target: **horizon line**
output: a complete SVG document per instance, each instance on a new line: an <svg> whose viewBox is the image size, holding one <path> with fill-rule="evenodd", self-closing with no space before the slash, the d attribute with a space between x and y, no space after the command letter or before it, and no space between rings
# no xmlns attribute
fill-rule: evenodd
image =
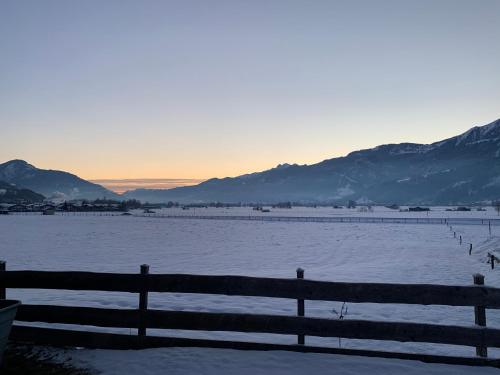
<svg viewBox="0 0 500 375"><path fill-rule="evenodd" d="M122 194L128 191L138 189L162 189L166 190L176 188L176 187L191 186L196 185L207 180L208 179L169 178L127 178L125 179L89 179L88 181L98 184L118 194Z"/></svg>

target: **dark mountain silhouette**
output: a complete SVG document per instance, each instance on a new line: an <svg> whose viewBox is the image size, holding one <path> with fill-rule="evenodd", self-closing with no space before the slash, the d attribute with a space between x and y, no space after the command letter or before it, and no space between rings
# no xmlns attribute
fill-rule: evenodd
<svg viewBox="0 0 500 375"><path fill-rule="evenodd" d="M22 160L12 160L0 165L0 180L14 185L18 188L26 188L42 194L48 198L75 199L83 199L112 198L120 198L120 196L108 190L101 186L82 179L75 175L61 171L39 169Z"/></svg>
<svg viewBox="0 0 500 375"><path fill-rule="evenodd" d="M353 152L344 157L329 159L313 165L294 165L284 164L272 169L233 178L211 179L198 185L165 190L138 189L125 193L125 197L152 202L178 201L183 202L261 202L270 203L284 201L345 203L348 199L360 202L413 204L447 204L470 203L500 199L500 119L488 125L473 128L461 135L431 144L404 143L383 145L370 149Z"/></svg>

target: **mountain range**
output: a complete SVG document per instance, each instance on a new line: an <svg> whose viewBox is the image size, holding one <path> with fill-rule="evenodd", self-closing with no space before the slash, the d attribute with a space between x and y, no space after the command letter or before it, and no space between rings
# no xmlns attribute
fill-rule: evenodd
<svg viewBox="0 0 500 375"><path fill-rule="evenodd" d="M87 181L67 172L39 169L21 160L13 160L0 165L0 180L44 195L50 199L136 199L153 203L173 201L184 203L203 203L214 202L235 203L239 202L272 203L288 201L306 203L343 203L352 200L363 203L386 204L390 203L439 205L480 203L500 199L500 119L487 125L475 127L460 135L430 144L403 143L382 145L374 148L352 152L346 156L329 159L313 165L281 164L272 169L231 178L214 178L193 186L187 186L170 189L135 189L119 195L97 184Z"/></svg>
<svg viewBox="0 0 500 375"><path fill-rule="evenodd" d="M349 200L370 203L429 204L451 204L483 202L500 198L500 119L484 126L474 127L460 135L430 144L403 143L382 145L374 148L352 152L344 157L332 158L313 165L282 164L272 169L232 178L211 179L198 185L164 190L138 189L125 193L124 197L153 202L176 201L181 202L262 202L269 203L287 201L315 203L325 202L340 203Z"/></svg>
<svg viewBox="0 0 500 375"><path fill-rule="evenodd" d="M21 188L29 189L41 194L50 199L55 200L88 199L106 198L113 199L120 199L119 195L101 186L87 181L67 172L52 170L46 170L37 168L23 160L12 160L0 165L0 180Z"/></svg>

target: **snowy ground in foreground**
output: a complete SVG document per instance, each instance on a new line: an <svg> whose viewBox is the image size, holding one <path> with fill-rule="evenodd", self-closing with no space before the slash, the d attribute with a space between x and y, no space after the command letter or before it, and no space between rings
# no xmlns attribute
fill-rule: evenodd
<svg viewBox="0 0 500 375"><path fill-rule="evenodd" d="M265 352L224 350L191 348L169 348L144 350L133 354L121 351L75 351L71 353L74 363L83 366L93 366L108 375L139 374L143 375L164 374L174 375L181 374L199 374L218 375L222 374L255 375L325 374L350 375L370 374L375 375L468 375L479 374L483 375L500 373L499 369L435 364L426 364L422 362L351 356L305 353L297 353L278 351Z"/></svg>
<svg viewBox="0 0 500 375"><path fill-rule="evenodd" d="M500 249L500 227L493 227L493 238L489 238L488 226L472 225L453 228L465 240L461 247L445 225L413 225L256 222L156 219L129 217L64 216L13 216L0 217L0 258L6 260L8 269L75 270L118 272L137 272L141 263L149 263L153 273L233 274L276 277L295 277L295 269L299 266L306 269L306 278L337 281L428 283L471 285L473 272L485 273L487 285L500 286L500 269L491 270L484 257L487 251ZM326 369L348 374L368 372L374 366L382 373L444 373L459 373L459 367L430 365L411 362L311 354L240 352L200 349L162 349L133 352L79 350L68 353L76 361L81 361L107 373L158 373L161 369L181 373L250 373L259 364L260 373L289 373L294 369L310 370L314 358L314 373ZM282 314L295 314L296 301L260 298L167 294L151 294L150 308ZM473 312L471 308L365 304L349 304L346 319L363 319L409 321L465 325L473 325ZM136 308L138 297L134 294L69 291L50 291L8 290L9 297L32 303L124 308ZM342 340L342 347L368 348L441 354L474 355L474 348L428 344ZM148 330L152 334L164 334L184 336L286 343L295 343L296 337L276 335ZM307 301L305 315L335 318L332 309L339 310L342 303ZM307 337L305 343L338 347L338 340ZM487 310L488 326L500 327L500 312ZM489 373L492 369L466 368L467 373ZM138 372L132 370L140 361L147 364ZM473 256L468 255L468 243L474 243ZM88 327L76 327L80 329L105 330ZM499 352L491 351L492 355L500 357Z"/></svg>

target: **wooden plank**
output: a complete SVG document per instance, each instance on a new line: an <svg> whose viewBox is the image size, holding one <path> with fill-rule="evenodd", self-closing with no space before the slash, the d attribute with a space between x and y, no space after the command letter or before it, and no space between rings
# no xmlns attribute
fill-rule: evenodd
<svg viewBox="0 0 500 375"><path fill-rule="evenodd" d="M482 327L486 327L486 309L482 306L474 306L475 318L475 324ZM484 285L484 275L480 274L473 274L473 281L475 285ZM476 352L477 356L483 357L487 357L487 346L476 346Z"/></svg>
<svg viewBox="0 0 500 375"><path fill-rule="evenodd" d="M22 304L18 309L16 316L16 321L56 323L67 324L89 325L102 327L135 328L139 328L139 310L119 309L107 309L84 307L41 305Z"/></svg>
<svg viewBox="0 0 500 375"><path fill-rule="evenodd" d="M141 285L142 285L141 291L139 297L139 321L138 336L146 336L146 328L144 315L145 315L148 305L148 297L147 276L149 273L149 265L144 264L140 266L140 273L142 277L142 281Z"/></svg>
<svg viewBox="0 0 500 375"><path fill-rule="evenodd" d="M298 299L297 302L297 316L301 316L301 317L305 316L305 303L304 299ZM297 337L297 344L302 345L306 344L305 343L305 336L301 334L300 333ZM304 279L304 271L301 267L296 270L297 279Z"/></svg>
<svg viewBox="0 0 500 375"><path fill-rule="evenodd" d="M301 334L309 336L326 337L339 337L357 339L387 340L405 342L422 342L474 346L483 346L500 347L500 329L473 327L445 326L433 324L356 320L343 320L275 315L218 313L179 311L147 310L143 316L147 328L192 330L215 331L225 331L297 335ZM88 325L105 327L139 328L139 310L107 309L84 307L51 306L43 305L28 305L24 304L19 307L16 320L21 321Z"/></svg>
<svg viewBox="0 0 500 375"><path fill-rule="evenodd" d="M155 292L216 294L331 301L352 302L388 303L463 306L483 306L487 308L500 308L500 289L482 286L459 286L416 284L357 283L331 282L295 279L261 278L241 276L218 276L175 274L151 274L147 276L148 291ZM11 288L24 288L115 291L139 293L141 289L141 274L123 274L80 272L16 271L0 272L0 286Z"/></svg>
<svg viewBox="0 0 500 375"><path fill-rule="evenodd" d="M74 272L70 271L66 272L50 271L7 271L0 274L0 285L10 288L33 289L54 289L77 290L114 291L137 293L141 291L140 274L99 273L89 272Z"/></svg>
<svg viewBox="0 0 500 375"><path fill-rule="evenodd" d="M169 347L199 347L244 350L281 350L306 353L315 353L362 356L422 361L429 363L440 363L457 365L488 366L500 368L500 360L470 357L439 356L427 354L403 353L368 350L332 348L301 345L295 345L260 343L232 341L150 336L142 337L121 334L103 333L22 326L14 325L11 334L10 339L15 342L42 345L49 345L63 347L82 347L100 349L139 349Z"/></svg>

